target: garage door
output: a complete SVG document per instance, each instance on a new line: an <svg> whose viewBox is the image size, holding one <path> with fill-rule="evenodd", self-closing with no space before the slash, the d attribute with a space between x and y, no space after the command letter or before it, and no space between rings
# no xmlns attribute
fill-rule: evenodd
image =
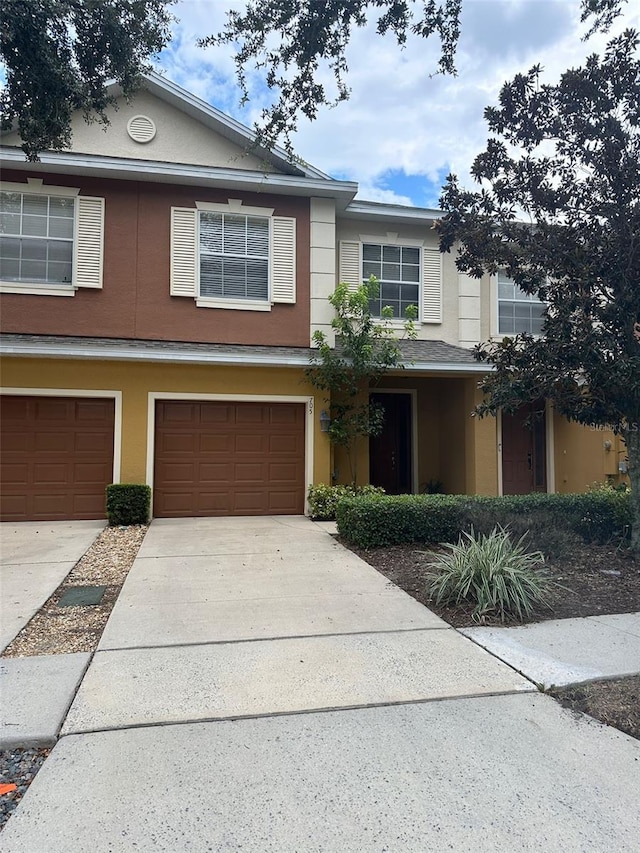
<svg viewBox="0 0 640 853"><path fill-rule="evenodd" d="M84 519L105 517L105 487L113 481L114 399L23 396L7 396L0 398L2 440L0 446L0 519L8 521Z"/></svg>
<svg viewBox="0 0 640 853"><path fill-rule="evenodd" d="M156 406L154 494L154 515L162 517L244 515L299 514L304 513L305 459L305 408L303 404L172 401L159 401Z"/></svg>

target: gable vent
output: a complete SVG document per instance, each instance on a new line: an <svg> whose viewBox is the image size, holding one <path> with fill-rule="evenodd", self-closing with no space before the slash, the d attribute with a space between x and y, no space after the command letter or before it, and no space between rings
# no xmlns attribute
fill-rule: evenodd
<svg viewBox="0 0 640 853"><path fill-rule="evenodd" d="M127 130L129 135L134 141L142 144L150 142L156 136L156 127L154 123L149 117L142 115L138 115L131 118L127 125Z"/></svg>

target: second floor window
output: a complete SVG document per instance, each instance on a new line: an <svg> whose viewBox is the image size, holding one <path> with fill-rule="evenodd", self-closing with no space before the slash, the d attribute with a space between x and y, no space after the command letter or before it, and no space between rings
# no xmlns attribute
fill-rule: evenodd
<svg viewBox="0 0 640 853"><path fill-rule="evenodd" d="M0 281L51 285L72 283L72 269L75 203L74 198L4 191L0 193Z"/></svg>
<svg viewBox="0 0 640 853"><path fill-rule="evenodd" d="M546 304L537 299L537 297L526 293L510 278L503 272L498 272L498 335L509 335L521 333L541 334Z"/></svg>
<svg viewBox="0 0 640 853"><path fill-rule="evenodd" d="M269 299L269 219L265 217L200 211L200 296L209 297L265 301Z"/></svg>
<svg viewBox="0 0 640 853"><path fill-rule="evenodd" d="M382 316L382 307L389 306L393 309L393 318L404 319L409 306L419 306L420 274L420 249L416 247L365 243L362 247L362 273L364 282L372 275L379 279L379 296L370 302L371 313L377 317Z"/></svg>

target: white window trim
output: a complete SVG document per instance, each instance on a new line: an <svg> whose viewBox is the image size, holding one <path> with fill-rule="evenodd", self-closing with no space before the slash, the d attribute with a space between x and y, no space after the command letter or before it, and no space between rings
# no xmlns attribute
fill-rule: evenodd
<svg viewBox="0 0 640 853"><path fill-rule="evenodd" d="M490 339L493 341L499 341L505 338L515 337L517 333L499 333L499 305L498 274L490 275ZM548 304L536 298L528 303L547 305ZM543 336L538 333L529 333L535 338L539 338ZM513 300L503 300L506 301L515 301ZM526 304L525 300L521 301Z"/></svg>
<svg viewBox="0 0 640 853"><path fill-rule="evenodd" d="M271 297L271 265L269 260L268 266L267 299L263 300L248 300L220 297L208 297L200 295L200 216L197 216L197 234L198 260L196 272L196 286L197 290L196 307L208 308L267 312L271 311L273 303ZM256 216L260 216L269 219L269 248L270 256L273 249L273 220L274 208L264 208L244 205L242 200L229 199L227 203L216 203L195 201L197 211Z"/></svg>
<svg viewBox="0 0 640 853"><path fill-rule="evenodd" d="M153 485L155 453L155 419L156 401L170 400L183 401L259 402L272 403L301 403L305 405L305 498L304 511L305 515L309 515L308 492L314 476L314 408L315 398L311 396L285 395L216 394L173 392L157 392L149 391L148 395L146 484L153 490ZM150 505L153 509L153 497Z"/></svg>
<svg viewBox="0 0 640 853"><path fill-rule="evenodd" d="M0 181L0 192L17 192L29 194L75 198L79 196L80 188L62 187L45 184L41 178L28 178L26 183L18 182L8 182ZM0 293L54 296L74 296L77 288L73 283L56 285L49 285L40 283L0 281ZM72 245L75 245L76 237L77 204L74 213L74 223Z"/></svg>
<svg viewBox="0 0 640 853"><path fill-rule="evenodd" d="M90 390L67 388L52 388L7 387L3 386L0 389L0 395L24 396L61 397L77 397L114 399L114 435L113 458L113 483L119 483L121 478L122 428L122 391L117 390L95 389Z"/></svg>
<svg viewBox="0 0 640 853"><path fill-rule="evenodd" d="M422 325L431 325L422 320L422 302L424 283L424 259L423 252L425 245L425 240L399 238L397 233L388 232L385 237L366 235L359 235L360 267L360 275L363 280L363 247L364 243L379 245L390 245L420 249L420 258L418 288L418 315L412 322ZM385 325L394 330L404 330L407 320L393 317L385 321ZM397 282L399 283L414 284L416 282ZM385 320L382 316L374 319Z"/></svg>

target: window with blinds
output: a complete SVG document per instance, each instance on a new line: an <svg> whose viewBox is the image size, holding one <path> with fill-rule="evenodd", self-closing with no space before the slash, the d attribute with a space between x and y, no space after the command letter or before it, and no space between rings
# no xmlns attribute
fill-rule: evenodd
<svg viewBox="0 0 640 853"><path fill-rule="evenodd" d="M504 271L499 271L498 276L498 334L508 335L522 333L538 335L542 333L546 304L540 301L533 295L525 293Z"/></svg>
<svg viewBox="0 0 640 853"><path fill-rule="evenodd" d="M206 297L253 300L267 300L269 296L269 219L264 217L231 213L200 211L199 247L200 277L200 296Z"/></svg>

